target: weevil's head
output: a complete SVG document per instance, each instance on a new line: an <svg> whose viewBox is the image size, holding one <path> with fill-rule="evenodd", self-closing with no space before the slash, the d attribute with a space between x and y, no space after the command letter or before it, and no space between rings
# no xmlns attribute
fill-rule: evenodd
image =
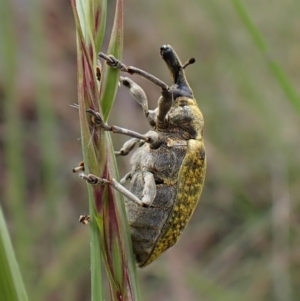
<svg viewBox="0 0 300 301"><path fill-rule="evenodd" d="M187 97L192 99L194 98L193 93L187 81L185 74L184 69L188 64L192 64L196 60L192 59L188 63L183 66L178 56L174 50L170 45L163 45L160 49L160 55L167 65L173 79L173 85L169 88L169 92L172 94L173 99L180 97Z"/></svg>
<svg viewBox="0 0 300 301"><path fill-rule="evenodd" d="M157 124L158 128L163 130L167 128L169 132L176 132L179 138L181 139L185 137L200 139L202 133L202 129L204 125L203 116L198 106L191 89L187 81L184 70L186 66L195 62L195 59L190 59L187 63L183 65L176 53L170 45L163 45L160 49L161 56L167 65L173 79L173 84L167 89L162 89L162 94L158 102L160 110L157 111L163 113L157 115Z"/></svg>

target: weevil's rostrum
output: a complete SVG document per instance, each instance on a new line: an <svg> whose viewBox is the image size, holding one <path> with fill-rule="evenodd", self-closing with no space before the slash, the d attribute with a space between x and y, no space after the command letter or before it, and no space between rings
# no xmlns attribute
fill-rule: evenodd
<svg viewBox="0 0 300 301"><path fill-rule="evenodd" d="M148 110L147 98L143 90L129 78L121 77L120 82L128 88L134 98L142 107L145 115L149 122L151 130L144 135L104 123L99 115L94 112L89 112L95 116L96 122L105 130L127 135L132 137L116 155L127 155L136 145L137 147L132 156L131 161L132 170L121 180L122 184L128 181L128 189L124 188L121 184L114 180L98 179L97 183L111 185L126 196L126 210L130 227L133 247L137 262L140 267L146 266L154 260L164 251L175 244L182 231L188 222L196 206L201 194L204 182L206 167L205 150L202 136L204 123L202 114L186 79L184 69L191 61L182 65L177 55L171 46L162 46L160 50L161 57L167 65L173 78L173 85L167 86L164 82L142 70L132 67L127 67L111 56L100 54L110 66L132 74L139 74L162 88L161 96L158 101L158 107L154 110Z"/></svg>

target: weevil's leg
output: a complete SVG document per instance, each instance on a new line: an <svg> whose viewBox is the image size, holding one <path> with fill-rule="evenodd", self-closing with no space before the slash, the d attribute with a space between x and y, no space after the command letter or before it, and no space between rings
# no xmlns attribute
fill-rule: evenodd
<svg viewBox="0 0 300 301"><path fill-rule="evenodd" d="M150 125L153 126L156 124L156 112L153 111L148 109L148 102L147 97L143 89L128 77L120 77L120 83L121 83L127 88L128 88L130 93L137 103L141 105L144 114L146 118L147 118Z"/></svg>
<svg viewBox="0 0 300 301"><path fill-rule="evenodd" d="M118 69L121 71L126 72L130 74L137 74L146 79L165 90L169 89L168 85L153 75L147 72L142 70L135 67L130 66L128 67L122 63L112 55L107 55L101 52L97 55L102 58L103 58L110 67Z"/></svg>
<svg viewBox="0 0 300 301"><path fill-rule="evenodd" d="M75 173L78 172L82 171L81 172L85 170L84 166L84 162L82 161L80 162L79 162L77 167L73 168L73 170L71 170Z"/></svg>
<svg viewBox="0 0 300 301"><path fill-rule="evenodd" d="M156 119L157 119L157 126L160 128L166 128L168 124L168 119L167 121L166 117L172 105L173 97L172 93L170 93L170 91L163 90L162 92L162 96L159 98L158 105L158 111Z"/></svg>
<svg viewBox="0 0 300 301"><path fill-rule="evenodd" d="M122 83L125 87L129 89L129 91L132 96L136 101L142 107L144 115L147 117L149 115L148 108L148 102L147 97L143 89L128 77L120 77L120 83Z"/></svg>
<svg viewBox="0 0 300 301"><path fill-rule="evenodd" d="M90 221L90 215L80 215L79 220L79 222L85 225L87 225Z"/></svg>
<svg viewBox="0 0 300 301"><path fill-rule="evenodd" d="M144 179L144 185L142 201L143 203L148 205L149 206L151 205L154 200L156 196L156 186L154 176L151 172L145 172L143 173Z"/></svg>
<svg viewBox="0 0 300 301"><path fill-rule="evenodd" d="M122 147L119 151L115 151L115 155L118 156L124 156L128 154L134 147L138 142L139 144L140 139L134 138L129 139L131 140L126 141Z"/></svg>
<svg viewBox="0 0 300 301"><path fill-rule="evenodd" d="M115 133L126 135L146 142L153 146L157 144L159 138L157 133L153 131L150 131L144 135L133 131L116 126L111 126L104 122L100 114L92 109L87 109L87 113L91 114L93 118L93 123L100 126L104 131L111 131Z"/></svg>
<svg viewBox="0 0 300 301"><path fill-rule="evenodd" d="M127 173L126 173L124 177L120 180L120 183L123 184L128 180L132 178L132 174L131 171Z"/></svg>
<svg viewBox="0 0 300 301"><path fill-rule="evenodd" d="M131 192L119 183L114 179L109 180L97 177L97 176L91 174L87 175L83 173L82 172L79 176L90 184L97 185L97 184L102 185L110 185L115 189L121 193L130 200L140 205L141 206L146 207L149 205L145 203L137 197Z"/></svg>

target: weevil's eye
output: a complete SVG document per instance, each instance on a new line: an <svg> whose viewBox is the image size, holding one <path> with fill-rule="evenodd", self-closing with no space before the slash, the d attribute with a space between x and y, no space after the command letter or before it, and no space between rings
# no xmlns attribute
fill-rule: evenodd
<svg viewBox="0 0 300 301"><path fill-rule="evenodd" d="M182 96L187 96L185 97L193 98L193 94L191 90L188 86L184 85L179 86L178 88L182 94Z"/></svg>
<svg viewBox="0 0 300 301"><path fill-rule="evenodd" d="M170 89L171 94L172 92L173 98L174 99L181 97L193 98L193 94L189 87L184 85L183 86L179 86L175 84Z"/></svg>

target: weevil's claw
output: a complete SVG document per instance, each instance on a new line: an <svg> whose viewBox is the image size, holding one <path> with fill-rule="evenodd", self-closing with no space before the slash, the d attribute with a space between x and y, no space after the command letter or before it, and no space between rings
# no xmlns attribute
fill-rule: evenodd
<svg viewBox="0 0 300 301"><path fill-rule="evenodd" d="M99 112L94 111L96 110L91 109L87 109L86 112L90 114L91 116L92 114L92 122L97 125L102 125L104 123L102 118Z"/></svg>
<svg viewBox="0 0 300 301"><path fill-rule="evenodd" d="M73 168L72 172L73 170L73 173L76 173L81 171L85 171L84 164L84 162L82 161L80 162L79 162L78 166L74 168Z"/></svg>
<svg viewBox="0 0 300 301"><path fill-rule="evenodd" d="M74 103L69 106L72 107L76 109L79 109L79 105L76 103Z"/></svg>
<svg viewBox="0 0 300 301"><path fill-rule="evenodd" d="M96 118L97 119L102 120L102 118L99 112L96 111L90 108L85 111L90 114Z"/></svg>
<svg viewBox="0 0 300 301"><path fill-rule="evenodd" d="M79 220L80 223L84 225L87 225L90 221L90 215L80 215Z"/></svg>
<svg viewBox="0 0 300 301"><path fill-rule="evenodd" d="M101 52L98 55L98 56L106 61L106 64L113 68L118 69L125 72L128 72L128 68L116 58L112 55L107 55Z"/></svg>
<svg viewBox="0 0 300 301"><path fill-rule="evenodd" d="M93 124L100 126L103 130L108 131L113 131L113 127L110 126L104 122L102 117L99 112L96 111L92 109L87 109L86 112L92 115L92 116L91 120Z"/></svg>
<svg viewBox="0 0 300 301"><path fill-rule="evenodd" d="M105 185L110 184L110 182L109 180L98 177L92 174L89 174L87 175L83 173L80 173L79 176L81 178L84 180L88 183L93 185L97 185L97 184L101 185Z"/></svg>

